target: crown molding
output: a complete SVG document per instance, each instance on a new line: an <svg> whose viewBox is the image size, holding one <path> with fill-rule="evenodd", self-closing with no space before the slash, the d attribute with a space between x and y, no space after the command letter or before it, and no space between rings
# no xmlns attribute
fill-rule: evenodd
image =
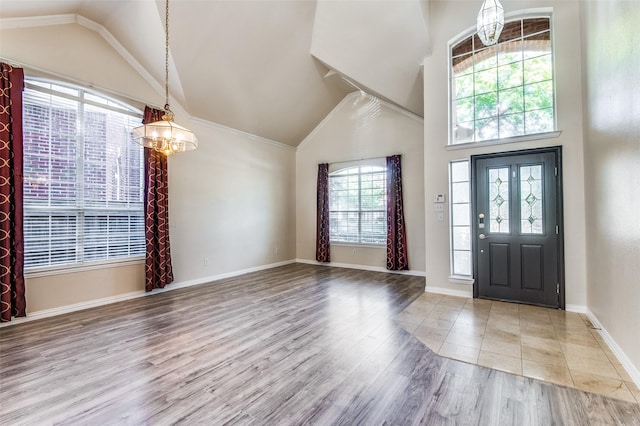
<svg viewBox="0 0 640 426"><path fill-rule="evenodd" d="M255 141L266 144L271 145L283 149L291 151L295 151L296 147L280 142L276 141L256 135L246 132L201 118L188 116L192 122L200 124L204 126L217 129L234 133Z"/></svg>
<svg viewBox="0 0 640 426"><path fill-rule="evenodd" d="M71 24L76 23L76 14L61 14L59 15L36 16L30 17L0 18L0 29L12 29L46 26Z"/></svg>

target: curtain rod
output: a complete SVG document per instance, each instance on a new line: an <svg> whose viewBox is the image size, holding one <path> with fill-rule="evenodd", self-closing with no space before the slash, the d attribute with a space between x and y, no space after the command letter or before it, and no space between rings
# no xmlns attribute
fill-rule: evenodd
<svg viewBox="0 0 640 426"><path fill-rule="evenodd" d="M120 98L138 103L143 106L147 105L154 108L163 109L144 100L127 95L111 89L105 88L101 86L71 77L45 69L28 64L5 57L0 56L0 61L7 63L10 65L26 69L27 70L40 73L69 82L80 85L84 87L107 93Z"/></svg>
<svg viewBox="0 0 640 426"><path fill-rule="evenodd" d="M331 164L336 164L351 163L361 161L370 160L374 160L385 159L389 156L398 155L403 155L399 153L396 154L391 154L387 156L372 157L349 160L329 162L326 163Z"/></svg>

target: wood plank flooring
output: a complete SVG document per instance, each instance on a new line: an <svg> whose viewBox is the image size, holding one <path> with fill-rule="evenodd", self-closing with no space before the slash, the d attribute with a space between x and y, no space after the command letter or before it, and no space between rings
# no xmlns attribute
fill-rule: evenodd
<svg viewBox="0 0 640 426"><path fill-rule="evenodd" d="M280 425L376 425L441 424L482 425L611 424L640 425L639 405L440 357L392 320L424 291L424 278L299 264L295 264L202 285L0 329L0 425L223 424Z"/></svg>

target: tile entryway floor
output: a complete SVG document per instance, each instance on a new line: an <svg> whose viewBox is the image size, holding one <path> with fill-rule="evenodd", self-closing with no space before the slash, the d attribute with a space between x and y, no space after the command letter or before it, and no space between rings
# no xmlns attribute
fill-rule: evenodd
<svg viewBox="0 0 640 426"><path fill-rule="evenodd" d="M439 355L483 366L633 402L640 403L640 391L621 364L585 315L553 309L504 302L465 298L424 293L395 318L400 325Z"/></svg>

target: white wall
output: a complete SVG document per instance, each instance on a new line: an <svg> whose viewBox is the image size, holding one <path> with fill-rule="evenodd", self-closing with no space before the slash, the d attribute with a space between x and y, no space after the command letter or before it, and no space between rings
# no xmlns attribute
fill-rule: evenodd
<svg viewBox="0 0 640 426"><path fill-rule="evenodd" d="M346 97L305 140L298 148L296 155L296 185L297 258L315 261L317 164L326 162L330 163L380 157L402 153L403 190L409 264L411 270L421 272L425 270L424 237L424 188L422 180L423 172L423 124L421 118L400 110L374 97L361 92L354 92ZM331 244L331 262L381 268L386 268L386 248Z"/></svg>
<svg viewBox="0 0 640 426"><path fill-rule="evenodd" d="M583 309L586 305L586 278L584 177L581 93L580 46L578 2L569 0L547 2L506 0L502 2L507 13L537 7L553 7L553 29L558 129L562 131L560 137L547 140L515 143L489 147L447 151L448 95L448 42L455 37L475 24L480 3L476 1L463 1L433 0L430 5L432 32L432 54L424 59L425 96L425 131L424 154L426 213L426 269L427 287L434 287L470 295L472 290L471 285L449 282L449 220L439 222L433 209L432 197L436 194L448 192L448 164L451 160L468 159L473 155L491 152L519 150L535 147L563 145L564 206L566 285L566 302L569 308Z"/></svg>
<svg viewBox="0 0 640 426"><path fill-rule="evenodd" d="M585 133L586 208L588 273L587 278L588 307L634 365L640 372L640 128L640 36L637 29L640 24L640 7L636 1L594 1L581 3L581 8L585 79L584 83Z"/></svg>
<svg viewBox="0 0 640 426"><path fill-rule="evenodd" d="M295 151L288 147L270 145L237 132L195 121L189 126L201 138L198 150L170 157L170 227L174 273L177 282L242 270L295 258ZM204 257L209 258L209 266L204 265Z"/></svg>
<svg viewBox="0 0 640 426"><path fill-rule="evenodd" d="M295 150L283 145L266 143L253 136L178 115L175 120L195 131L200 141L199 150L175 155L169 159L170 228L175 284L191 280L201 281L214 276L257 267L295 258ZM97 33L75 24L1 30L0 56L138 99L153 105L164 105L163 96L148 83ZM95 270L36 277L26 276L27 308L30 313L119 296L144 289L144 268L141 263L127 266L113 266ZM209 265L204 265L204 257L209 258ZM178 113L179 106L172 105Z"/></svg>

